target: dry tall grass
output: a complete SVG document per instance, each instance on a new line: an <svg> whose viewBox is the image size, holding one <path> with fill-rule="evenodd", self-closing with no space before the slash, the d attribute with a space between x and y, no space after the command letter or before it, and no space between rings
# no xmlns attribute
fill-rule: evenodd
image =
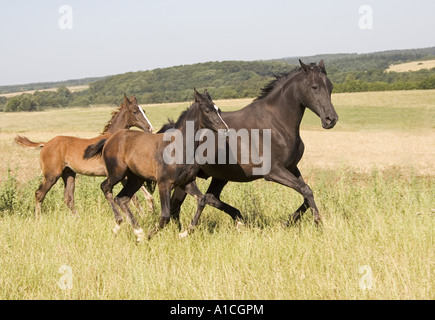
<svg viewBox="0 0 435 320"><path fill-rule="evenodd" d="M114 223L113 213L99 188L100 178L78 177L76 191L77 217L72 217L63 202L63 187L60 181L48 195L43 207L44 213L38 220L33 215L34 193L39 183L38 151L22 149L11 142L18 131L34 140L46 140L60 133L88 137L99 134L113 108L53 110L39 113L0 114L0 266L0 299L434 299L434 250L435 184L433 172L434 140L434 100L427 100L435 91L394 92L383 104L379 102L383 93L335 95L333 99L340 117L340 124L331 131L320 130L320 120L307 111L302 133L306 146L306 154L301 164L301 170L314 192L324 223L322 228L314 227L310 212L296 227L283 227L282 223L303 201L296 192L276 184L260 181L243 184L231 183L223 190L222 199L239 208L247 219L245 228L236 231L228 215L206 206L200 227L189 237L180 241L176 226L171 224L151 241L137 245L130 226L126 223L116 238L110 233ZM145 106L149 117L157 129L169 116L176 117L189 103ZM195 211L195 201L188 197L181 212L183 225L187 226ZM139 222L146 231L158 220L159 208L155 212L146 214ZM223 110L233 110L246 105L247 101L217 101ZM199 180L201 189L205 191L208 181ZM362 162L368 166L362 170Z"/></svg>

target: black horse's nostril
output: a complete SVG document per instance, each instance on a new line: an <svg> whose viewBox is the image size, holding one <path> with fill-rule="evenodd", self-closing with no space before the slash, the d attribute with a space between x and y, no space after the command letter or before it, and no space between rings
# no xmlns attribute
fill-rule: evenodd
<svg viewBox="0 0 435 320"><path fill-rule="evenodd" d="M329 129L334 127L338 120L338 117L333 115L329 116L326 116L322 122L322 124L325 129Z"/></svg>

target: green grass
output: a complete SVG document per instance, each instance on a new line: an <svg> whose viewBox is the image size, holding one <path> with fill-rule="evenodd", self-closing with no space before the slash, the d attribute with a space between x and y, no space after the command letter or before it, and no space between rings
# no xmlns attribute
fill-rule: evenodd
<svg viewBox="0 0 435 320"><path fill-rule="evenodd" d="M126 223L116 237L110 233L114 223L113 215L100 190L95 178L80 177L76 194L79 217L71 216L62 201L62 189L59 184L46 198L43 215L37 220L32 213L32 204L28 197L33 193L37 180L15 191L16 197L11 211L4 210L0 222L0 299L433 299L434 247L433 231L435 226L433 203L435 191L433 178L402 174L394 170L360 175L345 168L339 171L313 170L307 174L324 220L323 228L313 226L311 214L307 213L302 222L292 228L281 225L302 201L296 193L278 185L261 181L248 184L231 184L224 191L222 198L240 208L246 219L246 226L241 230L236 230L228 216L210 207L205 208L200 226L188 239L179 240L176 226L171 224L150 241L137 245L130 226ZM362 266L370 266L373 277L373 288L364 290L359 286L363 275L358 272ZM63 289L58 285L64 274L58 271L65 265L72 268L72 289ZM188 197L182 211L182 222L185 227L192 217L195 209L195 202ZM147 231L157 222L159 208L156 213L149 213L139 222Z"/></svg>
<svg viewBox="0 0 435 320"><path fill-rule="evenodd" d="M333 94L332 101L340 117L336 130L354 131L359 130L393 130L398 131L407 130L418 131L433 130L435 126L435 90L416 90L412 91L372 92L345 94ZM116 106L101 106L93 108L54 109L35 113L24 112L20 113L0 113L0 132L33 132L37 131L52 132L62 131L89 132L99 133L110 118L110 113ZM190 106L190 102L165 104L145 105L144 108L154 127L158 129L165 123L168 117L177 119L182 110ZM241 109L252 101L251 99L241 99L239 100L226 100L216 101L217 105L224 111L231 111ZM307 111L302 122L302 129L321 130L320 119L310 111Z"/></svg>
<svg viewBox="0 0 435 320"><path fill-rule="evenodd" d="M312 188L324 222L322 228L314 227L309 211L297 226L284 227L283 223L303 201L295 191L261 180L245 184L229 183L222 193L222 199L240 209L246 220L246 227L237 231L227 215L208 206L204 211L200 225L192 235L182 241L178 237L178 229L172 223L151 240L137 245L130 225L126 222L116 237L110 232L114 225L113 214L98 186L103 178L77 177L76 195L77 218L71 215L63 202L63 187L61 181L49 192L43 206L43 214L37 219L34 215L34 193L41 180L38 163L39 151L22 149L12 143L15 133L23 133L33 140L45 141L60 133L90 138L101 132L114 107L79 108L31 113L0 114L0 265L0 299L427 299L434 300L434 251L435 183L433 175L425 175L398 166L360 172L353 162L337 164L333 170L310 166L310 160L304 157L302 171L306 180ZM369 131L394 133L391 137L406 135L433 136L435 90L386 93L343 94L333 95L333 102L341 119L333 132L348 132L347 137ZM156 129L169 117L176 118L189 103L143 106ZM155 192L156 211L138 219L146 232L157 223L160 210L159 199ZM193 198L187 196L181 215L183 226L187 226L195 212L196 204ZM236 110L248 104L251 100L229 100L216 102L224 110ZM304 130L320 130L320 120L307 110L303 125ZM64 266L69 266L72 274L72 289L62 289L58 282L66 277ZM363 289L360 285L368 274L359 273L366 266L370 267L373 283L371 290ZM205 190L209 182L198 179L201 190ZM360 156L369 158L362 144ZM143 196L139 195L145 209Z"/></svg>

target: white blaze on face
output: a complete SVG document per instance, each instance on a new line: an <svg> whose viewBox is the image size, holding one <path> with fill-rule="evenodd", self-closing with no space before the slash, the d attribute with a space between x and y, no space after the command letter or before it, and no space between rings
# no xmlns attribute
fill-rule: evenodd
<svg viewBox="0 0 435 320"><path fill-rule="evenodd" d="M229 127L228 126L222 118L220 114L219 113L219 108L215 105L214 104L215 111L216 109L217 114L222 122L225 124L226 128L226 130L229 130Z"/></svg>
<svg viewBox="0 0 435 320"><path fill-rule="evenodd" d="M153 127L150 122L141 106L138 106L140 111L147 122L149 124L151 132L153 131Z"/></svg>

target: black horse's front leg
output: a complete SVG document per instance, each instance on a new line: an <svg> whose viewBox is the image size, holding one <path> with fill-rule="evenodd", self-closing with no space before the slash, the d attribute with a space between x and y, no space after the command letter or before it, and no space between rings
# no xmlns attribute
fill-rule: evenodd
<svg viewBox="0 0 435 320"><path fill-rule="evenodd" d="M293 215L290 219L289 223L293 222L295 219L299 219L301 215L306 209L311 208L315 223L318 224L321 222L321 218L315 202L313 193L311 189L304 181L282 166L276 164L271 170L264 178L269 181L273 181L294 189L304 197L304 203Z"/></svg>
<svg viewBox="0 0 435 320"><path fill-rule="evenodd" d="M205 195L206 199L206 204L210 205L226 213L231 216L231 218L235 221L236 225L243 224L244 219L239 210L224 202L220 200L220 196L223 189L229 181L220 180L212 177L212 180L207 191Z"/></svg>

